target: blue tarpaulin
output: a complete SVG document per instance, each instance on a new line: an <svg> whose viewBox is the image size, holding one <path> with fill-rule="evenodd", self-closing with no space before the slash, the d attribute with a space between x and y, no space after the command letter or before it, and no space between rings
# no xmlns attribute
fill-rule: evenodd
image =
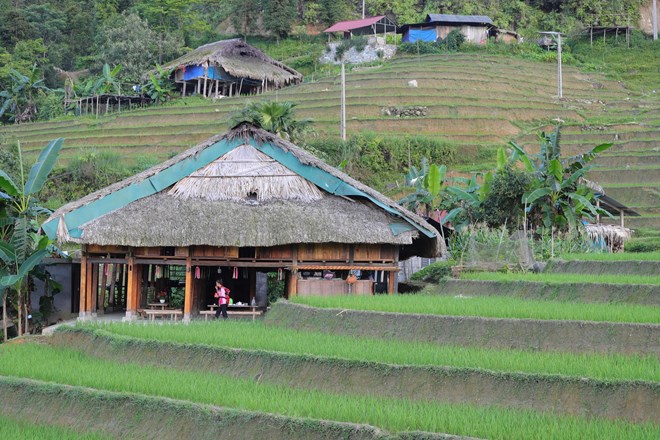
<svg viewBox="0 0 660 440"><path fill-rule="evenodd" d="M402 42L412 43L417 41L430 42L434 42L437 40L437 36L435 28L423 30L424 29L409 29L404 33Z"/></svg>
<svg viewBox="0 0 660 440"><path fill-rule="evenodd" d="M184 80L190 80L199 78L203 78L205 74L205 70L203 66L199 65L194 65L190 66L186 66L185 68L184 75Z"/></svg>

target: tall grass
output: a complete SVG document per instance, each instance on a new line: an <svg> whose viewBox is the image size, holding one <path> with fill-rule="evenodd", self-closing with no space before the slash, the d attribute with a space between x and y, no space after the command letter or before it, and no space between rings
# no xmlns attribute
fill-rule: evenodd
<svg viewBox="0 0 660 440"><path fill-rule="evenodd" d="M599 274L595 275L589 274L551 273L509 273L487 272L474 272L472 273L465 273L460 276L464 279L479 280L508 281L525 281L551 283L593 283L622 284L629 285L633 284L652 285L660 285L660 276L627 275L613 274Z"/></svg>
<svg viewBox="0 0 660 440"><path fill-rule="evenodd" d="M73 430L60 427L50 426L25 420L19 420L0 415L0 439L22 439L55 440L94 440L109 439L113 437L103 435L96 433L80 433Z"/></svg>
<svg viewBox="0 0 660 440"><path fill-rule="evenodd" d="M660 324L660 310L656 307L631 304L595 304L573 303L553 301L520 299L509 297L477 297L421 295L381 295L377 296L343 296L321 297L317 296L293 297L291 302L324 308L339 308L355 310L366 310L388 312L425 314L451 316L471 316L499 318L554 320L578 320L604 322L643 323Z"/></svg>
<svg viewBox="0 0 660 440"><path fill-rule="evenodd" d="M356 337L267 326L260 322L230 321L224 322L194 322L189 325L133 325L124 323L82 324L83 328L98 328L100 332L149 340L266 351L332 358L375 362L398 365L429 366L442 366L478 369L502 372L514 372L538 374L551 374L575 377L585 377L609 381L639 380L660 382L660 361L656 356L609 354L582 354L477 348L439 345L428 343Z"/></svg>
<svg viewBox="0 0 660 440"><path fill-rule="evenodd" d="M151 367L147 370L144 366L128 363L118 363L93 358L74 351L27 343L27 344L0 347L0 374L121 392L127 392L173 398L207 404L300 417L369 424L394 432L408 431L412 429L433 432L443 432L493 439L519 439L542 438L582 439L589 438L652 439L660 437L660 426L580 417L561 416L531 411L447 404L329 393L316 391L294 389L242 379L228 378L220 375L176 370L163 367Z"/></svg>
<svg viewBox="0 0 660 440"><path fill-rule="evenodd" d="M579 254L562 254L560 258L567 261L580 260L607 261L656 261L660 262L660 252L651 252L629 253L601 253Z"/></svg>

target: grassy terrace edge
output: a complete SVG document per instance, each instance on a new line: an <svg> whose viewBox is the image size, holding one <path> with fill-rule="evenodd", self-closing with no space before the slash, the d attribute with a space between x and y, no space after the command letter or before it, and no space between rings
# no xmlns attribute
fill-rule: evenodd
<svg viewBox="0 0 660 440"><path fill-rule="evenodd" d="M422 314L442 316L517 319L560 320L602 322L660 324L660 314L656 307L632 304L589 304L542 300L531 300L508 297L455 297L431 295L399 295L385 296L335 296L331 297L311 296L290 298L292 303L307 305L312 307L384 312L408 314Z"/></svg>
<svg viewBox="0 0 660 440"><path fill-rule="evenodd" d="M265 325L292 328L307 331L319 331L328 333L377 338L388 340L421 341L453 345L543 351L557 351L579 353L620 353L625 354L640 353L660 356L660 324L646 324L553 320L493 318L466 316L450 316L410 313L398 313L368 310L352 310L348 308L319 308L287 301L278 301L264 318Z"/></svg>
<svg viewBox="0 0 660 440"><path fill-rule="evenodd" d="M512 376L530 376L537 380L592 381L599 385L633 381L660 382L660 361L656 356L646 355L544 353L515 350L502 350L446 346L420 342L385 341L374 338L361 338L281 328L266 327L260 323L259 322L192 323L185 326L145 326L120 323L102 324L98 326L87 325L59 329L54 338L65 343L67 334L85 344L92 339L100 344L114 343L124 347L139 346L189 347L203 351L209 349L232 353L236 350L256 356L269 356L310 361L319 360L339 365L397 367L411 367L432 370L436 368L448 373L474 372L495 377Z"/></svg>
<svg viewBox="0 0 660 440"><path fill-rule="evenodd" d="M258 433L274 440L297 439L328 439L343 436L359 440L394 439L410 440L417 439L460 439L461 437L447 436L440 434L410 432L400 436L387 433L371 426L281 416L257 412L223 408L171 399L130 393L123 393L51 383L34 380L0 376L0 395L4 401L12 401L13 405L0 406L0 412L17 418L29 412L32 419L41 423L51 425L57 430L59 426L74 426L88 430L92 429L105 434L111 438L131 438L169 440L192 438L204 440L229 439L252 439L257 433L252 427L258 426ZM101 436L91 437L82 434L70 439L107 438ZM53 440L69 440L65 437L52 437ZM71 414L77 414L76 422L72 422Z"/></svg>
<svg viewBox="0 0 660 440"><path fill-rule="evenodd" d="M82 386L113 392L142 394L211 405L219 405L241 410L275 413L289 417L298 417L366 424L397 433L403 433L411 426L430 432L447 432L457 435L467 435L496 439L531 438L541 432L549 438L581 439L586 438L656 438L660 433L660 425L649 423L630 423L619 421L541 413L534 411L450 404L320 392L315 390L298 390L251 380L231 378L222 375L178 370L161 366L150 368L147 376L143 366L131 363L118 363L89 357L72 350L54 349L43 345L26 343L13 347L12 356L5 358L2 375L11 370L11 375L63 384ZM49 368L53 361L62 366L58 369Z"/></svg>

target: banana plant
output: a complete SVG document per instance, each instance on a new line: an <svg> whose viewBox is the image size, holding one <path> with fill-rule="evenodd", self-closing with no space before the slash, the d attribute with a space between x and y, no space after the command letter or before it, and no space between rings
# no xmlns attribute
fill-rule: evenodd
<svg viewBox="0 0 660 440"><path fill-rule="evenodd" d="M3 303L3 315L7 312L6 301L10 290L16 292L17 302L19 335L23 334L28 324L28 313L27 307L29 295L28 280L37 265L53 251L53 243L39 232L40 227L38 221L39 216L50 212L36 204L35 195L41 190L54 166L64 141L60 138L50 142L42 151L37 161L32 167L26 181L23 170L21 149L19 144L20 180L17 185L5 172L0 170L0 199L3 206L1 223L6 226L1 229L0 246L0 293ZM7 335L6 327L7 321L5 316L4 321L5 340Z"/></svg>
<svg viewBox="0 0 660 440"><path fill-rule="evenodd" d="M174 87L170 79L171 72L163 69L157 64L158 75L155 75L151 72L149 72L149 81L143 85L143 91L155 104L159 104L168 100L174 91Z"/></svg>
<svg viewBox="0 0 660 440"><path fill-rule="evenodd" d="M554 132L548 135L540 133L541 145L539 154L529 154L514 142L509 142L513 150L510 162L520 162L526 170L533 175L532 188L522 196L522 202L533 226L557 227L562 230L579 228L582 216L610 215L607 211L593 205L594 195L583 182L583 178L590 168L587 164L595 158L600 153L611 147L611 143L602 144L595 147L586 153L565 158L561 158L560 135L560 128L558 125Z"/></svg>
<svg viewBox="0 0 660 440"><path fill-rule="evenodd" d="M16 123L33 121L37 114L37 98L40 91L49 91L49 88L45 86L40 70L35 65L27 76L11 68L9 74L12 81L11 89L0 92L0 117L7 114L9 120Z"/></svg>
<svg viewBox="0 0 660 440"><path fill-rule="evenodd" d="M428 164L428 161L424 158L420 169L412 165L405 178L406 185L415 188L413 192L400 199L398 203L406 207L413 212L419 212L423 214L428 215L430 211L439 205L441 201L440 193L446 178L446 173L447 169L445 165Z"/></svg>
<svg viewBox="0 0 660 440"><path fill-rule="evenodd" d="M122 67L121 65L117 65L111 70L109 65L106 63L103 67L101 76L96 81L93 88L95 94L107 94L109 93L117 95L121 95L121 83L118 78L118 75Z"/></svg>

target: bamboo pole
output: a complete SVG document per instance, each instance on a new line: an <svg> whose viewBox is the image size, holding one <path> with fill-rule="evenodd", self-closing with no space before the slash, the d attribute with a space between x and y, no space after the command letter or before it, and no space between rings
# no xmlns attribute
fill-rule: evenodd
<svg viewBox="0 0 660 440"><path fill-rule="evenodd" d="M88 275L87 271L88 265L87 260L88 258L83 247L83 254L81 258L80 271L81 269L80 278L80 291L79 318L86 318L87 298L87 281Z"/></svg>
<svg viewBox="0 0 660 440"><path fill-rule="evenodd" d="M7 318L8 320L7 313L7 301L8 289L6 289L5 288L2 302L3 312L3 333L4 337L3 341L6 342L8 339L8 327Z"/></svg>
<svg viewBox="0 0 660 440"><path fill-rule="evenodd" d="M96 313L105 314L106 289L107 279L107 267L105 263L101 265L102 270L101 277L101 282L100 303L100 307L98 307L99 311Z"/></svg>

